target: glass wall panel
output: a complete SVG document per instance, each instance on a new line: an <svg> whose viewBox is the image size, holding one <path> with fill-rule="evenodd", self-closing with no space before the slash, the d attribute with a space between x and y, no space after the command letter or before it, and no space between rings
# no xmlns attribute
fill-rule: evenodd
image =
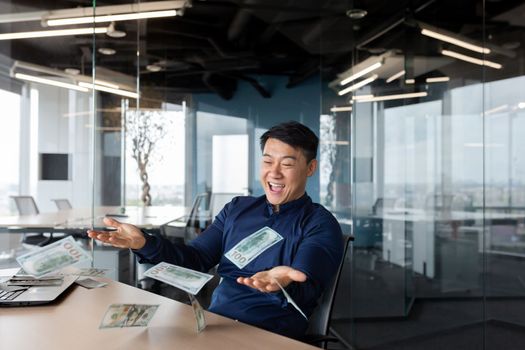
<svg viewBox="0 0 525 350"><path fill-rule="evenodd" d="M522 19L515 16L522 8L521 2L474 1L457 3L421 2L391 4L390 17L370 3L352 2L347 37L354 39L345 63L324 62L324 82L329 88L323 92L323 104L351 110L352 126L351 138L352 180L352 221L355 238L352 262L345 275L351 292L346 296L338 295L332 328L347 344L359 348L417 349L424 348L519 348L524 339L520 334L524 320L520 312L506 312L520 303L524 290L520 282L521 244L524 227L520 175L522 146L519 140L522 92ZM327 47L336 40L327 34L322 40ZM369 13L358 18L358 9L365 9Z"/></svg>
<svg viewBox="0 0 525 350"><path fill-rule="evenodd" d="M3 108L1 147L0 155L4 162L1 205L2 227L0 237L0 267L17 267L16 257L62 238L71 233L81 233L75 228L89 224L93 194L92 188L93 158L93 95L88 89L78 85L79 81L88 82L92 79L91 66L88 62L94 38L92 30L56 36L55 28L46 27L42 17L50 12L71 6L62 2L44 3L7 1L0 1L0 102ZM73 218L57 214L61 210L60 203L83 210L83 214ZM79 240L80 244L89 249L87 240ZM47 213L54 217L45 222ZM18 221L18 214L25 215Z"/></svg>

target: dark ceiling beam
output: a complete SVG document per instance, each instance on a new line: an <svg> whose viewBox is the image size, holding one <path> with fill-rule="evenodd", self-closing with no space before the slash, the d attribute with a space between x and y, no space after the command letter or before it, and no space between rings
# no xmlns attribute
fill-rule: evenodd
<svg viewBox="0 0 525 350"><path fill-rule="evenodd" d="M289 80L286 86L288 88L292 88L299 85L301 83L306 80L310 77L318 73L320 68L320 58L313 58L308 60L301 66L295 71L293 73L289 78Z"/></svg>
<svg viewBox="0 0 525 350"><path fill-rule="evenodd" d="M381 24L373 27L375 28L364 35L360 38L358 38L355 47L358 49L362 49L368 44L392 30L405 22L407 15L407 10L403 9L402 11L399 11L394 15L390 17L390 20L385 21ZM429 6L437 0L429 0L413 9L411 15L416 14Z"/></svg>
<svg viewBox="0 0 525 350"><path fill-rule="evenodd" d="M208 87L222 98L226 100L230 100L233 96L236 90L237 86L237 80L229 77L209 72L204 73L202 78L204 83Z"/></svg>

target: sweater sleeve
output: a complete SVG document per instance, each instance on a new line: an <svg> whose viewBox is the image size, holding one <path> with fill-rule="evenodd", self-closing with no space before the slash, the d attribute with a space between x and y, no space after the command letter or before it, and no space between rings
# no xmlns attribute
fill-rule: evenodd
<svg viewBox="0 0 525 350"><path fill-rule="evenodd" d="M211 225L188 244L181 244L173 243L167 239L158 235L153 235L145 234L146 239L146 243L144 247L133 252L139 257L139 263L151 263L156 264L161 262L165 262L204 272L206 272L218 263L223 252L223 246L222 239L224 227L224 223L226 219L229 206L228 204L217 216Z"/></svg>
<svg viewBox="0 0 525 350"><path fill-rule="evenodd" d="M287 290L295 301L309 314L312 312L316 305L317 301L334 277L341 262L343 251L343 241L341 228L335 218L327 213L311 227L307 230L295 256L291 267L303 272L307 275L307 281L300 283L293 283L288 286Z"/></svg>

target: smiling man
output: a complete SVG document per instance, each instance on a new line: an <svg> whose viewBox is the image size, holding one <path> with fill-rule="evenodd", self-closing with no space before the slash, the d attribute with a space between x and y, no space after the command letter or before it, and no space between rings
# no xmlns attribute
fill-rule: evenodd
<svg viewBox="0 0 525 350"><path fill-rule="evenodd" d="M141 262L158 263L162 261L205 272L218 264L217 272L222 277L222 281L213 293L209 311L213 312L291 337L300 339L304 334L309 323L289 302L278 286L283 286L307 317L312 313L320 296L335 274L342 258L343 247L341 229L335 218L321 205L313 203L305 191L307 180L317 169L318 138L308 127L296 122L287 122L273 127L261 136L262 161L260 179L265 195L258 197L236 197L222 209L209 227L188 245L176 245L161 237L145 234L133 225L124 224L112 219L105 219L106 225L116 227L117 231L88 231L89 236L122 248L131 248L139 257Z"/></svg>

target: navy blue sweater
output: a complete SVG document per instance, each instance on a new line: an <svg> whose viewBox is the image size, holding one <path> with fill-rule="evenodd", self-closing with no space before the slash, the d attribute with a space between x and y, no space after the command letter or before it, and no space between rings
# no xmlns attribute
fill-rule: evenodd
<svg viewBox="0 0 525 350"><path fill-rule="evenodd" d="M321 294L336 272L342 257L343 248L341 228L332 214L319 204L312 203L310 197L306 194L297 200L281 205L279 212L274 212L266 197L236 197L224 207L210 226L188 245L178 245L158 236L146 235L146 246L135 252L142 262L158 263L162 261L205 272L218 264L218 273L223 279L213 294L209 311L291 337L300 338L304 333L308 325L306 320L288 303L281 292L273 293L265 293L237 283L237 277L248 277L258 272L282 265L290 266L305 273L308 279L304 282L294 282L286 288L293 299L308 316L312 313ZM279 233L284 239L270 247L241 269L223 255L243 239L266 226Z"/></svg>

